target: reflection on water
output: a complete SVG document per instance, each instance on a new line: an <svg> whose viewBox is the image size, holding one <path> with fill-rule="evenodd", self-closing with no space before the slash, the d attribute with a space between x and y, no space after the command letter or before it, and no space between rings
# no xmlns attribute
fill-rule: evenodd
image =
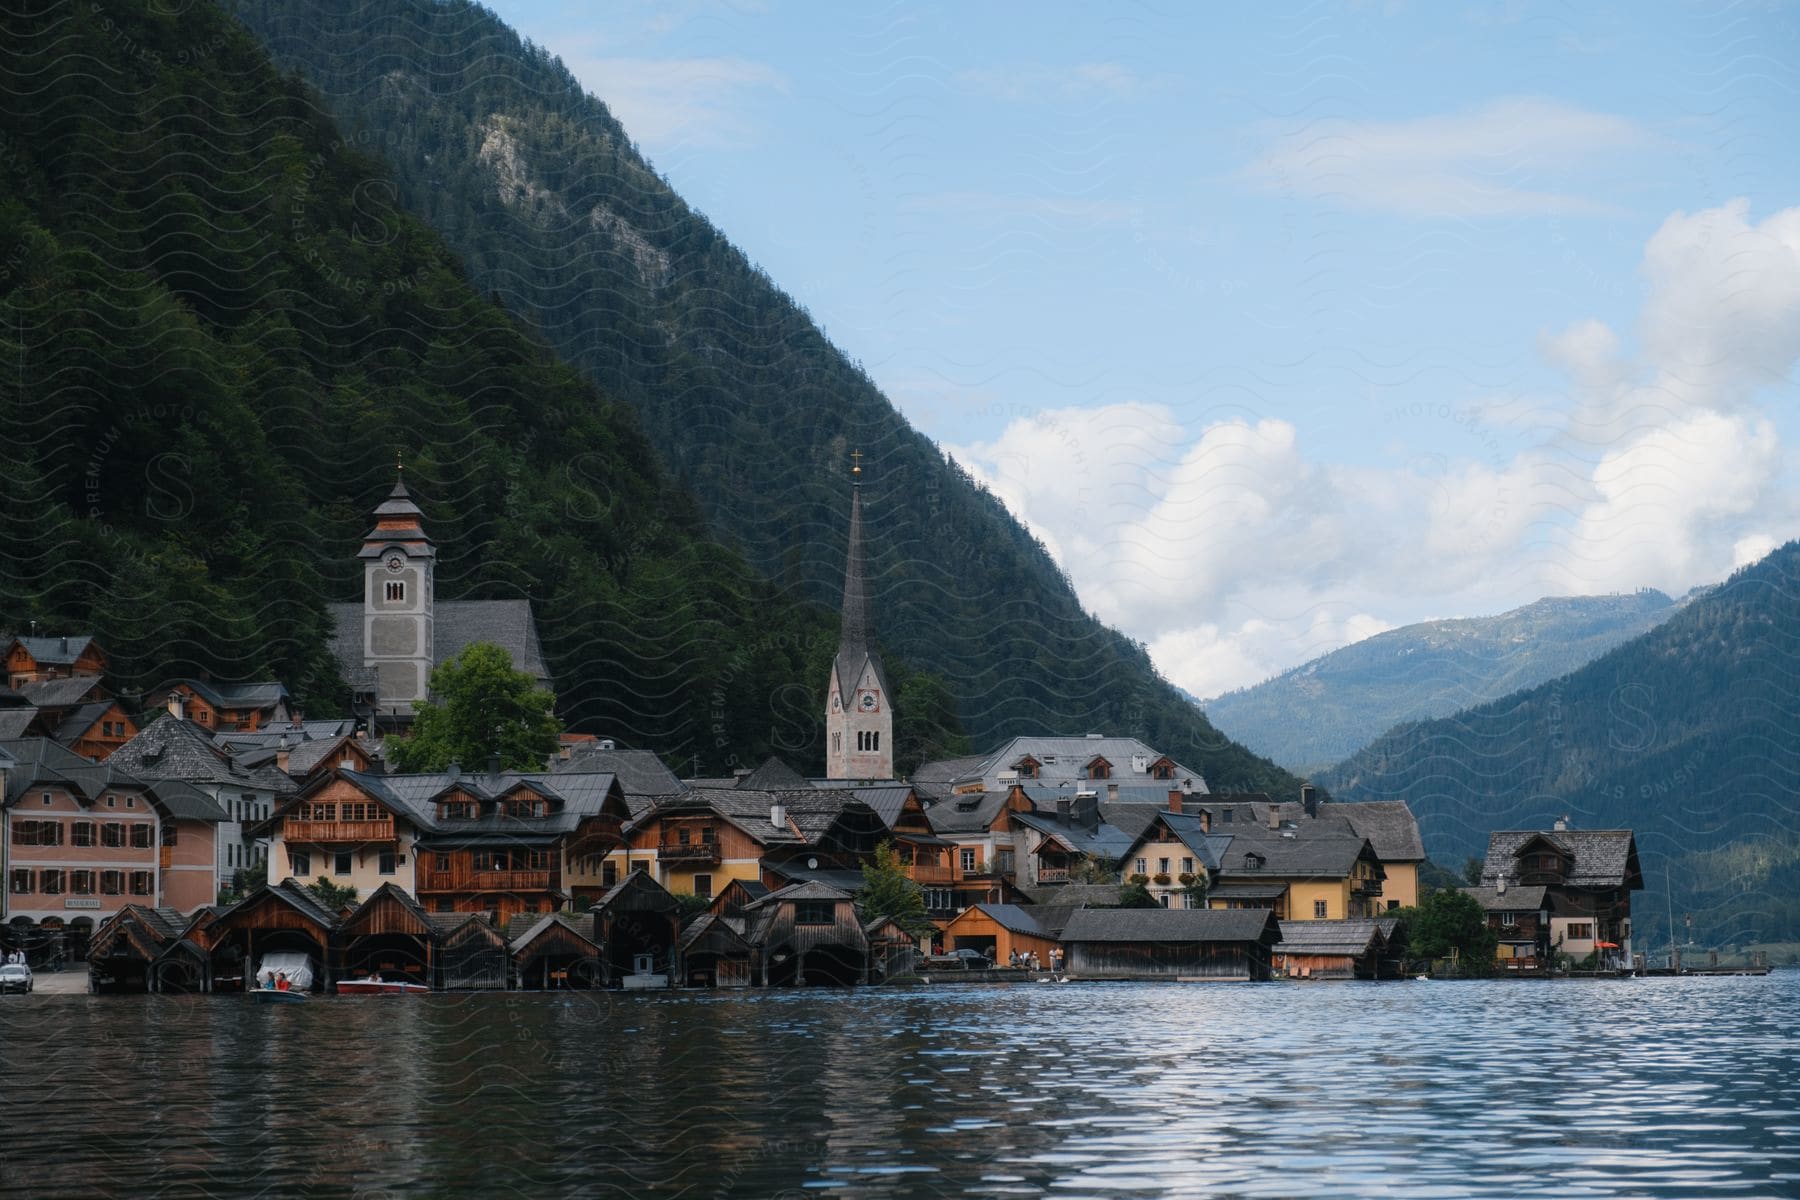
<svg viewBox="0 0 1800 1200"><path fill-rule="evenodd" d="M1217 986L1092 985L682 996L522 994L350 1000L268 1007L229 997L7 997L0 1005L0 1187L29 1195L1008 1196L1751 1196L1800 1196L1800 972L1756 979Z"/></svg>

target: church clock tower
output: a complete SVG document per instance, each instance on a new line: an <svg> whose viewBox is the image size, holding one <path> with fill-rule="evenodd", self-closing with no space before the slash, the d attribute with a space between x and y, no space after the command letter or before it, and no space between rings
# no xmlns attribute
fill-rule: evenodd
<svg viewBox="0 0 1800 1200"><path fill-rule="evenodd" d="M865 556L863 551L860 451L853 454L851 510L840 644L833 666L826 711L826 772L832 779L881 780L894 778L893 698L882 663L874 647Z"/></svg>
<svg viewBox="0 0 1800 1200"><path fill-rule="evenodd" d="M363 610L363 654L365 665L376 671L380 714L411 717L416 703L425 697L434 659L434 583L435 547L422 528L422 512L410 497L401 476L386 500L374 510L375 524L366 535L358 557L362 561L365 583Z"/></svg>

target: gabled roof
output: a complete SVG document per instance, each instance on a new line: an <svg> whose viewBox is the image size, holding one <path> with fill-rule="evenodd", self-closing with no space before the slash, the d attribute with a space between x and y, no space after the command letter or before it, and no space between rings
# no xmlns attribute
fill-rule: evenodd
<svg viewBox="0 0 1800 1200"><path fill-rule="evenodd" d="M746 906L747 909L759 909L796 901L819 900L846 902L853 899L852 892L817 879L810 881L792 884L774 891Z"/></svg>
<svg viewBox="0 0 1800 1200"><path fill-rule="evenodd" d="M991 919L1002 928L1014 933L1045 937L1052 936L1041 925L1031 909L1017 905L984 902L971 906Z"/></svg>
<svg viewBox="0 0 1800 1200"><path fill-rule="evenodd" d="M264 885L237 902L216 913L210 925L228 922L240 914L268 901L284 904L300 913L312 922L329 930L338 926L338 916L324 907L302 883L290 877L277 884Z"/></svg>
<svg viewBox="0 0 1800 1200"><path fill-rule="evenodd" d="M265 710L287 701L290 693L280 681L216 682L187 678L177 678L166 681L153 690L153 695L165 695L178 686L185 686L215 708Z"/></svg>
<svg viewBox="0 0 1800 1200"><path fill-rule="evenodd" d="M905 784L867 785L846 784L843 788L857 799L868 805L887 828L892 829L904 810L907 799L915 794L913 788ZM814 787L831 786L814 780Z"/></svg>
<svg viewBox="0 0 1800 1200"><path fill-rule="evenodd" d="M11 759L10 763L0 765L5 774L4 802L9 806L16 805L26 789L34 785L46 784L65 788L83 801L91 803L108 789L117 788L148 792L144 781L111 760L94 763L49 738L35 737L5 741L0 747Z"/></svg>
<svg viewBox="0 0 1800 1200"><path fill-rule="evenodd" d="M1523 886L1511 884L1502 891L1494 886L1465 887L1460 890L1474 898L1486 912L1527 912L1544 911L1547 888L1543 886Z"/></svg>
<svg viewBox="0 0 1800 1200"><path fill-rule="evenodd" d="M944 797L927 809L927 819L934 831L941 834L966 834L986 832L999 816L1010 794L1008 789L990 791L968 792Z"/></svg>
<svg viewBox="0 0 1800 1200"><path fill-rule="evenodd" d="M111 698L97 676L75 676L24 683L16 691L30 703L41 708L64 708L88 702Z"/></svg>
<svg viewBox="0 0 1800 1200"><path fill-rule="evenodd" d="M229 820L230 816L216 800L186 781L171 779L149 781L149 789L173 818L203 821L217 823Z"/></svg>
<svg viewBox="0 0 1800 1200"><path fill-rule="evenodd" d="M1338 919L1334 920L1288 920L1279 922L1280 940L1274 948L1276 953L1288 954L1341 955L1359 956L1366 953L1379 953L1386 947L1387 939L1382 923L1374 919Z"/></svg>
<svg viewBox="0 0 1800 1200"><path fill-rule="evenodd" d="M1511 830L1492 832L1481 883L1490 886L1498 882L1503 871L1513 880L1519 877L1513 857L1533 839L1543 838L1571 855L1573 863L1566 880L1569 887L1642 889L1643 879L1631 830L1561 830L1549 831Z"/></svg>
<svg viewBox="0 0 1800 1200"><path fill-rule="evenodd" d="M86 650L93 640L92 635L73 635L65 637L44 637L15 635L0 639L0 649L8 649L14 640L24 646L38 664L72 666Z"/></svg>
<svg viewBox="0 0 1800 1200"><path fill-rule="evenodd" d="M53 735L54 739L66 744L74 742L89 732L116 704L110 700L102 700L81 705L70 712L57 727Z"/></svg>
<svg viewBox="0 0 1800 1200"><path fill-rule="evenodd" d="M1075 853L1118 859L1122 858L1134 839L1124 831L1102 821L1093 831L1072 823L1063 825L1056 817L1040 813L1014 813L1013 820L1056 840Z"/></svg>
<svg viewBox="0 0 1800 1200"><path fill-rule="evenodd" d="M602 914L649 911L667 913L679 910L680 904L669 891L646 871L633 870L628 872L591 907L590 912Z"/></svg>
<svg viewBox="0 0 1800 1200"><path fill-rule="evenodd" d="M1072 882L1058 885L1046 884L1020 889L1037 906L1080 907L1117 907L1121 899L1121 885L1116 883L1105 884Z"/></svg>
<svg viewBox="0 0 1800 1200"><path fill-rule="evenodd" d="M451 913L430 913L426 914L431 923L435 926L441 939L447 940L464 929L469 923L475 923L496 942L504 943L504 936L489 920L485 913L473 912L455 912Z"/></svg>
<svg viewBox="0 0 1800 1200"><path fill-rule="evenodd" d="M535 943L547 936L575 940L597 957L600 951L594 937L592 917L576 918L559 912L539 916L532 914L519 914L508 923L507 936L508 945L516 959ZM515 933L522 925L527 927Z"/></svg>
<svg viewBox="0 0 1800 1200"><path fill-rule="evenodd" d="M527 599L439 601L434 602L434 666L443 664L474 642L496 643L508 651L514 667L545 683L550 680L530 603ZM336 629L330 648L341 665L348 669L362 669L365 665L363 650L363 606L361 602L327 604Z"/></svg>
<svg viewBox="0 0 1800 1200"><path fill-rule="evenodd" d="M1373 801L1349 803L1323 802L1317 806L1317 817L1308 819L1302 805L1296 802L1270 803L1266 796L1259 796L1260 803L1251 803L1255 823L1266 825L1268 810L1274 807L1279 818L1299 825L1309 820L1324 821L1340 821L1355 835L1369 840L1377 855L1385 863L1421 862L1426 858L1419 827L1410 809L1404 801ZM1237 832L1236 828L1226 829L1219 825L1220 832Z"/></svg>
<svg viewBox="0 0 1800 1200"><path fill-rule="evenodd" d="M848 821L866 824L871 832L881 825L875 813L848 791L815 789L808 785L799 790L766 791L739 787L725 788L694 787L677 795L662 797L635 823L640 826L652 818L671 818L709 813L727 821L763 847L816 845L840 822ZM770 818L779 804L783 823L777 826Z"/></svg>
<svg viewBox="0 0 1800 1200"><path fill-rule="evenodd" d="M955 781L978 774L981 767L988 759L988 755L971 755L922 764L912 772L909 781L922 795L937 798L949 795Z"/></svg>
<svg viewBox="0 0 1800 1200"><path fill-rule="evenodd" d="M697 943L703 940L718 940L748 953L753 948L740 932L729 923L712 913L703 913L688 925L682 932L676 944L680 951L687 952Z"/></svg>
<svg viewBox="0 0 1800 1200"><path fill-rule="evenodd" d="M606 774L574 774L554 777L544 773L505 772L495 776L443 772L382 775L335 768L331 772L318 774L301 794L315 790L334 777L343 776L418 828L423 846L459 843L472 839L504 838L517 842L554 839L576 830L587 819L609 814L623 822L629 815L614 777ZM451 789L465 791L479 801L492 801L524 785L553 803L545 817L514 816L492 810L474 819L438 819L435 799Z"/></svg>
<svg viewBox="0 0 1800 1200"><path fill-rule="evenodd" d="M1147 769L1167 756L1136 738L1109 736L1017 736L979 759L952 761L972 764L950 771L945 763L926 764L914 773L915 784L923 778L937 787L980 781L996 786L1000 773L1012 771L1017 763L1028 756L1039 764L1037 780L1054 784L1060 780L1085 780L1085 767L1096 758L1103 758L1114 767L1114 778L1090 781L1102 790L1108 782L1158 784L1165 789L1190 783L1196 795L1208 791L1202 774L1177 763L1173 780L1151 780ZM1134 769L1141 763L1146 770Z"/></svg>
<svg viewBox="0 0 1800 1200"><path fill-rule="evenodd" d="M685 790L685 786L654 751L639 749L608 749L578 744L568 760L553 763L552 770L555 775L574 773L609 773L615 775L628 801L636 797L655 797L675 794Z"/></svg>
<svg viewBox="0 0 1800 1200"><path fill-rule="evenodd" d="M153 720L109 757L109 764L145 778L180 779L191 783L252 788L282 794L292 791L292 782L271 765L255 768L245 767L216 745L210 732L190 721L165 714Z"/></svg>
<svg viewBox="0 0 1800 1200"><path fill-rule="evenodd" d="M328 761L347 746L354 743L354 739L347 735L303 741L288 750L286 773L291 777L298 778L307 775L322 762ZM365 748L365 753L373 752Z"/></svg>
<svg viewBox="0 0 1800 1200"><path fill-rule="evenodd" d="M1231 843L1230 837L1208 834L1202 831L1202 818L1197 814L1177 813L1165 810L1152 818L1119 856L1123 859L1129 859L1138 853L1152 833L1165 828L1195 857L1197 865L1209 871L1221 868Z"/></svg>
<svg viewBox="0 0 1800 1200"><path fill-rule="evenodd" d="M1132 909L1082 909L1072 913L1062 932L1063 942L1244 942L1273 941L1276 935L1274 917L1268 910L1253 909L1239 910L1167 909L1161 907Z"/></svg>
<svg viewBox="0 0 1800 1200"><path fill-rule="evenodd" d="M9 741L23 739L38 715L38 710L32 707L0 709L0 741Z"/></svg>
<svg viewBox="0 0 1800 1200"><path fill-rule="evenodd" d="M1247 882L1260 877L1335 879L1348 877L1364 851L1374 855L1366 840L1352 835L1329 832L1285 837L1273 830L1240 829L1228 837L1227 849L1219 856L1221 876L1233 882ZM1252 856L1260 858L1263 864L1259 867L1251 864Z"/></svg>
<svg viewBox="0 0 1800 1200"><path fill-rule="evenodd" d="M801 790L811 786L805 777L778 757L772 755L749 774L738 780L736 787L743 789L774 790Z"/></svg>
<svg viewBox="0 0 1800 1200"><path fill-rule="evenodd" d="M396 903L415 920L419 928L428 932L435 932L438 927L432 920L431 916L412 895L392 882L384 882L359 904L354 912L342 922L345 931L353 930L378 903L387 902Z"/></svg>

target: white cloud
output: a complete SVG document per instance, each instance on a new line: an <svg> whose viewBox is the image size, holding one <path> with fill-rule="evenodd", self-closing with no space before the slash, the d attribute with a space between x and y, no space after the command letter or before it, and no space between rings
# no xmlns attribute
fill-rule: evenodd
<svg viewBox="0 0 1800 1200"><path fill-rule="evenodd" d="M605 102L633 140L654 149L681 142L719 143L744 139L753 128L743 109L746 98L759 92L784 91L789 87L786 77L768 64L730 56L695 58L592 57L564 52L564 62L582 84Z"/></svg>
<svg viewBox="0 0 1800 1200"><path fill-rule="evenodd" d="M1611 203L1580 194L1570 183L1602 158L1651 145L1655 141L1633 121L1538 98L1516 97L1497 100L1471 112L1375 124L1327 119L1275 134L1263 155L1246 168L1246 176L1261 187L1370 209L1433 217L1481 217L1526 214L1597 215L1616 211Z"/></svg>
<svg viewBox="0 0 1800 1200"><path fill-rule="evenodd" d="M1548 594L1623 592L1650 585L1676 593L1719 578L1800 532L1800 503L1782 487L1794 464L1759 402L1785 387L1800 352L1800 207L1751 225L1746 205L1672 217L1647 244L1643 271L1649 286L1635 351L1608 325L1587 320L1540 339L1540 354L1567 375L1567 391L1495 407L1515 431L1529 410L1542 434L1509 453L1491 452L1478 462L1425 452L1391 469L1332 465L1292 422L1238 417L1191 426L1167 406L1131 403L1056 410L1013 420L990 442L946 448L1045 541L1090 610L1144 642L1169 678L1202 698L1244 685L1395 625L1444 615L1494 613Z"/></svg>
<svg viewBox="0 0 1800 1200"><path fill-rule="evenodd" d="M1155 86L1155 81L1122 64L1114 62L1091 62L1068 66L1029 64L960 71L954 78L965 87L1010 101L1083 98L1127 95Z"/></svg>

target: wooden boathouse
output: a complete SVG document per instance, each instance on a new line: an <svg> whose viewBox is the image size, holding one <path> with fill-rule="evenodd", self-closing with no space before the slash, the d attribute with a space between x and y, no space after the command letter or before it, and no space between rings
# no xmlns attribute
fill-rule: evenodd
<svg viewBox="0 0 1800 1200"><path fill-rule="evenodd" d="M1083 909L1072 912L1062 933L1066 973L1072 978L1122 980L1203 981L1261 981L1271 977L1271 949L1280 935L1273 914L1266 910L1208 910L1158 909Z"/></svg>

